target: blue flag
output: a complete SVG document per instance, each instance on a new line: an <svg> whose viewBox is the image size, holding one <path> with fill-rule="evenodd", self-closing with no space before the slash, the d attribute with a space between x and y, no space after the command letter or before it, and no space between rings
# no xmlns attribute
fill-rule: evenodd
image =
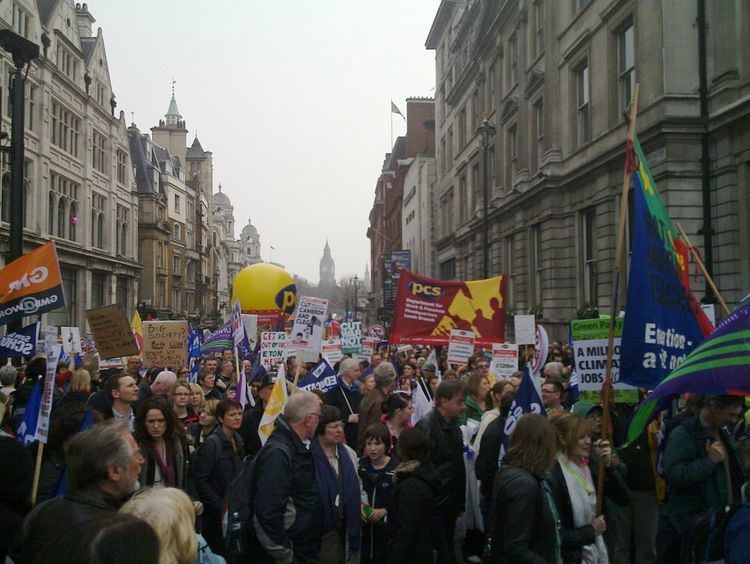
<svg viewBox="0 0 750 564"><path fill-rule="evenodd" d="M511 405L504 427L504 432L498 461L500 466L501 465L509 445L509 439L516 425L523 414L530 413L540 414L546 416L546 412L541 399L540 394L535 385L532 377L530 365L527 364L526 369L513 402Z"/></svg>
<svg viewBox="0 0 750 564"><path fill-rule="evenodd" d="M23 419L17 430L17 438L25 444L34 442L40 410L42 395L43 379L39 379L35 384L24 412Z"/></svg>
<svg viewBox="0 0 750 564"><path fill-rule="evenodd" d="M0 338L0 358L7 358L11 357L15 358L28 357L34 356L36 352L38 332L38 323L36 322L23 328L16 332L7 334Z"/></svg>
<svg viewBox="0 0 750 564"><path fill-rule="evenodd" d="M189 376L189 381L192 383L197 383L198 379L198 374L200 366L201 348L201 331L198 329L191 329L189 333L188 346L188 366L190 371Z"/></svg>
<svg viewBox="0 0 750 564"><path fill-rule="evenodd" d="M318 389L325 393L334 388L337 384L336 372L331 366L326 359L322 359L308 374L305 378L299 381L298 386L300 389L307 390Z"/></svg>

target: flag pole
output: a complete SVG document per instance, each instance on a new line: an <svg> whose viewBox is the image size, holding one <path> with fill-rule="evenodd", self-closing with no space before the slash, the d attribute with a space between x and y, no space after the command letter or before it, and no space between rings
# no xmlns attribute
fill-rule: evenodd
<svg viewBox="0 0 750 564"><path fill-rule="evenodd" d="M691 254L698 265L702 273L718 300L726 316L730 315L730 312L726 304L718 290L712 278L708 272L699 254L695 249L679 222L676 225L680 235L686 243Z"/></svg>
<svg viewBox="0 0 750 564"><path fill-rule="evenodd" d="M38 441L37 445L38 445L34 476L33 481L31 496L31 505L35 507L37 498L41 470L42 458L44 444L42 441Z"/></svg>
<svg viewBox="0 0 750 564"><path fill-rule="evenodd" d="M618 311L618 301L619 289L622 267L622 260L626 226L628 217L628 196L632 172L629 166L627 153L624 168L622 190L620 202L620 213L617 233L613 292L611 300L605 379L601 392L602 412L601 440L610 440L609 431L611 416L610 409L613 389L611 376L614 344L614 336ZM639 92L639 84L635 83L629 109L629 125L627 135L627 151L631 151L636 131L637 111ZM597 516L602 514L604 494L605 462L602 458L599 462L599 470L597 480Z"/></svg>

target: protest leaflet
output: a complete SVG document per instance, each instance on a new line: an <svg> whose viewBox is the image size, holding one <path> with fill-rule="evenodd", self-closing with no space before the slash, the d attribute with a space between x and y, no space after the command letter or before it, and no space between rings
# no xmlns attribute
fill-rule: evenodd
<svg viewBox="0 0 750 564"><path fill-rule="evenodd" d="M188 366L187 355L188 325L186 321L147 321L143 323L144 338L141 356L146 367L154 366L175 368Z"/></svg>
<svg viewBox="0 0 750 564"><path fill-rule="evenodd" d="M327 340L321 342L321 353L324 359L325 359L332 365L342 360L343 356L341 341L338 337L333 339Z"/></svg>
<svg viewBox="0 0 750 564"><path fill-rule="evenodd" d="M447 360L449 364L466 364L473 353L476 338L473 332L455 329L450 331L450 335Z"/></svg>
<svg viewBox="0 0 750 564"><path fill-rule="evenodd" d="M288 334L284 332L262 332L260 336L261 343L259 352L261 363L267 371L273 371L277 370L279 365L283 364L286 358L288 339Z"/></svg>
<svg viewBox="0 0 750 564"><path fill-rule="evenodd" d="M341 324L341 341L343 354L356 354L361 350L362 330L362 321L352 321L350 322L345 322Z"/></svg>
<svg viewBox="0 0 750 564"><path fill-rule="evenodd" d="M494 343L492 350L492 357L490 365L490 372L495 375L497 380L509 380L518 369L518 345L513 343Z"/></svg>
<svg viewBox="0 0 750 564"><path fill-rule="evenodd" d="M290 348L295 350L299 356L304 357L308 362L317 360L320 349L323 331L323 327L328 306L328 300L312 297L303 296L300 300L295 315L295 320L292 330Z"/></svg>
<svg viewBox="0 0 750 564"><path fill-rule="evenodd" d="M606 318L578 320L571 321L571 331L573 343L576 373L579 381L578 386L582 399L589 401L598 401L598 397L605 379L609 329L610 319ZM614 390L615 402L622 403L637 403L637 389L620 381L620 354L623 319L618 317L615 321L615 337L613 343L612 367L611 376Z"/></svg>
<svg viewBox="0 0 750 564"><path fill-rule="evenodd" d="M100 358L105 360L120 357L135 355L139 353L138 347L129 322L118 305L114 304L86 311L86 317L92 332Z"/></svg>

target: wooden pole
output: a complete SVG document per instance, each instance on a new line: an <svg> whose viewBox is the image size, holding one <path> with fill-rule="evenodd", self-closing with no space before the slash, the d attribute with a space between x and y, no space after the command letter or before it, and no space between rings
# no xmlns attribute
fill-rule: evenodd
<svg viewBox="0 0 750 564"><path fill-rule="evenodd" d="M615 327L618 313L618 299L626 225L628 220L628 193L630 188L631 174L626 163L624 167L619 219L616 243L614 281L611 305L605 378L601 393L602 415L601 440L610 440L609 431L611 415L610 408L612 399L612 381L611 377ZM639 94L639 84L635 83L629 110L629 124L627 136L628 145L630 145L635 137L637 117L637 110ZM604 495L605 462L602 458L599 462L597 485L597 516L602 514Z"/></svg>
<svg viewBox="0 0 750 564"><path fill-rule="evenodd" d="M730 314L729 310L727 306L705 266L699 254L695 249L679 222L675 224L681 236L686 243L691 254L698 265L704 277L711 288L714 294L717 298L726 316Z"/></svg>
<svg viewBox="0 0 750 564"><path fill-rule="evenodd" d="M36 504L41 470L42 458L44 444L42 441L38 441L38 446L32 490L31 497L31 503L33 507Z"/></svg>

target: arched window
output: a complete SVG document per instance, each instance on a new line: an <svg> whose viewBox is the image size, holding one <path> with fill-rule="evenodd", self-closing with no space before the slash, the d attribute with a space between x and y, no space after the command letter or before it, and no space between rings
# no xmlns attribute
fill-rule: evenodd
<svg viewBox="0 0 750 564"><path fill-rule="evenodd" d="M65 238L66 234L67 206L66 198L61 197L58 202L57 211L57 236L61 238Z"/></svg>
<svg viewBox="0 0 750 564"><path fill-rule="evenodd" d="M48 198L48 223L47 230L50 235L54 233L54 223L56 208L56 198L54 193L50 191Z"/></svg>
<svg viewBox="0 0 750 564"><path fill-rule="evenodd" d="M77 233L78 211L76 202L72 202L70 206L69 213L69 218L68 222L69 226L69 239L73 241L77 241Z"/></svg>
<svg viewBox="0 0 750 564"><path fill-rule="evenodd" d="M2 221L6 222L10 222L11 213L10 204L10 194L11 190L10 173L5 173L2 178L2 191L0 207Z"/></svg>

